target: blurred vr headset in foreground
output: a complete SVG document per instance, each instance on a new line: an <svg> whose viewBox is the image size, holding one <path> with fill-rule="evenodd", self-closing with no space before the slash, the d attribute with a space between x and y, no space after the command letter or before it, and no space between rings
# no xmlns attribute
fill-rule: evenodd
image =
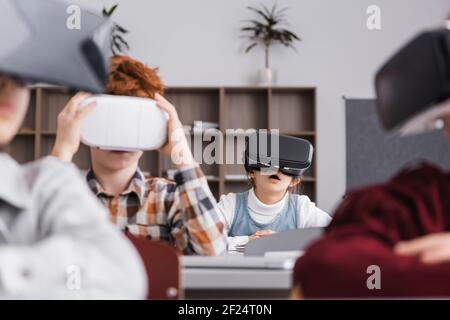
<svg viewBox="0 0 450 320"><path fill-rule="evenodd" d="M61 1L51 0L0 0L0 64L0 73L7 75L26 84L32 84L42 82L49 84L62 85L72 89L100 93L104 91L109 69L110 47L110 23L104 18L77 7L73 14L78 15L80 20L79 28L74 28L70 24L70 19L78 18L70 15L68 8L72 5Z"/></svg>
<svg viewBox="0 0 450 320"><path fill-rule="evenodd" d="M444 28L422 33L410 41L383 65L376 75L375 82L378 112L383 126L388 130L396 129L403 134L412 134L434 129L440 129L443 125L443 117L450 114L450 30Z"/></svg>

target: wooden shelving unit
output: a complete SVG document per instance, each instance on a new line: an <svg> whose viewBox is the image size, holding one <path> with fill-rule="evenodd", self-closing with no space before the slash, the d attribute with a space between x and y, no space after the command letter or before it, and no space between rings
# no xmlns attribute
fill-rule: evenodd
<svg viewBox="0 0 450 320"><path fill-rule="evenodd" d="M180 118L184 125L192 125L194 121L198 121L218 123L220 131L224 137L227 129L279 129L281 133L304 138L312 142L316 149L316 89L311 87L173 87L167 90L166 97L176 106ZM57 116L73 94L62 87L43 86L33 88L29 109L22 128L17 136L8 148L10 154L20 162L24 163L48 155L55 141ZM218 199L223 193L244 191L250 187L242 164L201 164L212 191ZM140 165L145 174L162 177L168 169L175 169L168 157L162 156L156 151L144 152ZM314 153L314 162L302 181L303 190L314 202L316 198L316 165L317 153ZM74 160L81 170L87 170L90 165L89 147L82 145ZM211 141L203 141L201 146L195 149L193 142L191 146L197 159L201 159L202 151L218 138L211 137ZM218 139L218 157L225 160L227 155L225 140ZM242 154L236 154L236 140L234 144L235 159L242 159ZM236 135L236 139L244 138L246 134ZM192 142L194 136L201 133L190 133Z"/></svg>

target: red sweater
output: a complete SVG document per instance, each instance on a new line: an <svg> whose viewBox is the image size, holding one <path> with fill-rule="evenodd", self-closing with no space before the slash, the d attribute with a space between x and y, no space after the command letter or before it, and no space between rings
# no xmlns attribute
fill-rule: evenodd
<svg viewBox="0 0 450 320"><path fill-rule="evenodd" d="M431 233L450 231L450 174L428 164L422 164L417 168L405 170L386 183L368 187L352 192L343 202L335 213L333 220L322 239L313 244L297 262L294 274L294 285L300 284L303 295L307 298L383 297L435 297L450 296L450 263L432 266L421 263L417 258L398 256L393 251L393 247L398 241L411 239ZM369 290L366 283L372 273L367 273L367 268L371 265L378 265L381 270L381 289Z"/></svg>

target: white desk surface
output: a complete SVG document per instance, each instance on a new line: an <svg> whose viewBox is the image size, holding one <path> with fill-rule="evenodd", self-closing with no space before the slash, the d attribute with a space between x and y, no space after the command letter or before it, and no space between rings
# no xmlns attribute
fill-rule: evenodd
<svg viewBox="0 0 450 320"><path fill-rule="evenodd" d="M240 255L234 254L220 257L182 257L181 262L182 266L181 281L182 287L186 289L205 289L224 290L228 289L277 290L287 290L291 288L292 280L292 270L295 259L284 259L277 257L268 258L258 257L244 257Z"/></svg>
<svg viewBox="0 0 450 320"><path fill-rule="evenodd" d="M186 289L271 289L275 290L282 289L286 290L291 288L291 284L292 270L282 270L238 269L221 269L199 268L183 268L182 270L181 279L182 287Z"/></svg>

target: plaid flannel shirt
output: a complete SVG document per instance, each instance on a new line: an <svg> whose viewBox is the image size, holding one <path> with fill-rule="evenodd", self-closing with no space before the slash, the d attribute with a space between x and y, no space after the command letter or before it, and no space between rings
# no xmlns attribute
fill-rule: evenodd
<svg viewBox="0 0 450 320"><path fill-rule="evenodd" d="M162 178L145 178L142 172L138 168L129 185L117 198L106 193L98 182L92 170L87 173L88 185L100 201L109 209L112 222L123 231L127 231L134 235L148 238L152 240L165 242L173 245L185 254L214 255L219 255L226 252L227 244L223 219L219 212L216 201L209 188L207 181L198 165L178 171L175 176L175 182Z"/></svg>

